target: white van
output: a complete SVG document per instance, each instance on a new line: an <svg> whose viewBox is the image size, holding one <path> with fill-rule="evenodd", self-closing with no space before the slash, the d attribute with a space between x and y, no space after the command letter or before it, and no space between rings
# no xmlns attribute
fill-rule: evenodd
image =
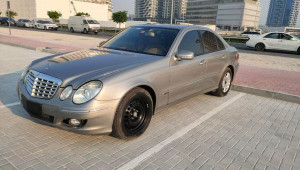
<svg viewBox="0 0 300 170"><path fill-rule="evenodd" d="M68 25L68 29L72 32L81 32L85 34L87 34L89 32L94 32L96 34L98 33L100 29L100 25L97 21L90 17L82 16L70 16L69 18Z"/></svg>

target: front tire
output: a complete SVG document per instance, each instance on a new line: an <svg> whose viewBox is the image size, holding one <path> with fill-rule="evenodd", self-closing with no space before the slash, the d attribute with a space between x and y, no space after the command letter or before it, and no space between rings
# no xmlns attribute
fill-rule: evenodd
<svg viewBox="0 0 300 170"><path fill-rule="evenodd" d="M119 105L115 114L113 126L112 136L126 140L135 138L141 135L145 132L147 128L150 123L153 113L153 104L151 96L147 90L140 88L135 88L126 94Z"/></svg>
<svg viewBox="0 0 300 170"><path fill-rule="evenodd" d="M220 97L223 97L227 95L231 88L232 82L232 73L231 69L227 67L223 73L222 75L218 86L219 86L213 94Z"/></svg>
<svg viewBox="0 0 300 170"><path fill-rule="evenodd" d="M74 33L74 30L71 26L70 31L72 33Z"/></svg>
<svg viewBox="0 0 300 170"><path fill-rule="evenodd" d="M265 49L265 45L262 43L258 43L257 45L256 43L255 49L258 51L264 51Z"/></svg>
<svg viewBox="0 0 300 170"><path fill-rule="evenodd" d="M88 33L87 29L84 29L83 32L83 34L87 34Z"/></svg>

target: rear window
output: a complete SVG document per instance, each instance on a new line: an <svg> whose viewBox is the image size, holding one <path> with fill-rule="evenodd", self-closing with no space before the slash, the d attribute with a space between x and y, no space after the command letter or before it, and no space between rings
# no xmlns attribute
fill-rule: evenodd
<svg viewBox="0 0 300 170"><path fill-rule="evenodd" d="M214 52L219 50L218 48L218 44L216 38L217 38L212 32L206 31L200 31L202 39L203 39L204 52L207 53L209 53Z"/></svg>

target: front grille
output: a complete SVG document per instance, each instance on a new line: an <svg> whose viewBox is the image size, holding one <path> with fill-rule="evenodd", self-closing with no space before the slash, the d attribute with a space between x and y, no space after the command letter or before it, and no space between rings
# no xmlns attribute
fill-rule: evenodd
<svg viewBox="0 0 300 170"><path fill-rule="evenodd" d="M24 81L25 83L26 89L31 96L34 97L47 99L51 99L54 95L59 87L61 85L62 81L56 78L43 74L33 70L30 70L27 74Z"/></svg>

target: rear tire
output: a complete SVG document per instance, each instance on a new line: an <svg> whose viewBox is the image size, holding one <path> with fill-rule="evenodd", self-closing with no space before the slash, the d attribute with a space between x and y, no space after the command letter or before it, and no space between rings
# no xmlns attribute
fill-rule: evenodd
<svg viewBox="0 0 300 170"><path fill-rule="evenodd" d="M297 50L297 52L300 56L300 46Z"/></svg>
<svg viewBox="0 0 300 170"><path fill-rule="evenodd" d="M215 89L217 90L213 92L213 95L217 96L222 97L226 96L229 92L231 88L232 82L232 74L233 76L231 69L227 67L223 73L220 80L218 89Z"/></svg>
<svg viewBox="0 0 300 170"><path fill-rule="evenodd" d="M71 26L70 31L72 33L74 33L74 30Z"/></svg>
<svg viewBox="0 0 300 170"><path fill-rule="evenodd" d="M129 140L137 137L141 135L145 132L147 128L150 123L153 113L153 104L151 96L147 90L140 88L135 88L127 93L120 103L115 114L113 125L113 130L111 135L118 138Z"/></svg>
<svg viewBox="0 0 300 170"><path fill-rule="evenodd" d="M262 43L258 43L257 45L256 43L255 49L258 51L264 51L265 49L265 45Z"/></svg>

